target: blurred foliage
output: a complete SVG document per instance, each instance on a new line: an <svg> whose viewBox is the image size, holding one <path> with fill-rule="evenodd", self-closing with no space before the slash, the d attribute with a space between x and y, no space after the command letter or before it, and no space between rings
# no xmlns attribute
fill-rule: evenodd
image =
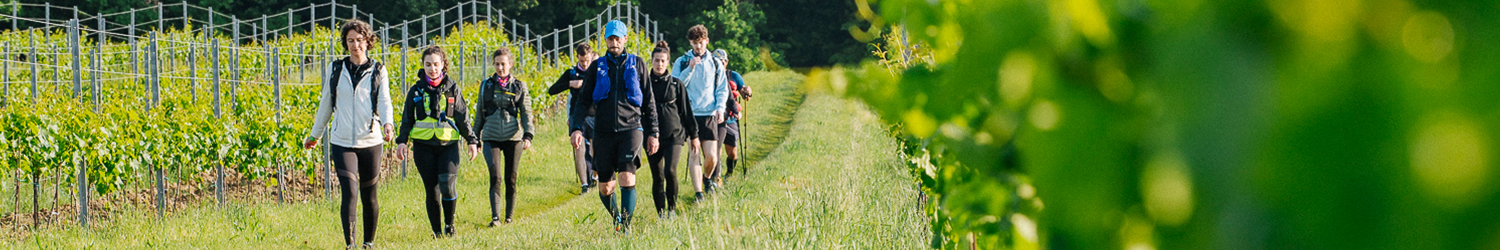
<svg viewBox="0 0 1500 250"><path fill-rule="evenodd" d="M927 209L935 233L934 248L1170 249L1471 249L1500 247L1500 220L1493 215L1500 203L1494 134L1500 133L1499 45L1500 20L1490 16L1500 5L1494 1L1327 0L1321 1L1062 0L1056 1L957 1L883 0L872 6L856 0L864 26L849 32L861 40L889 39L876 49L880 61L813 71L808 84L864 100L906 140L918 181L930 199Z"/></svg>

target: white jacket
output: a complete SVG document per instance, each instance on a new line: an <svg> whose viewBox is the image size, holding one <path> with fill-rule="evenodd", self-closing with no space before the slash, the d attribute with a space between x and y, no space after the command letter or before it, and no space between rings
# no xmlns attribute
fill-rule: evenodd
<svg viewBox="0 0 1500 250"><path fill-rule="evenodd" d="M347 68L341 71L335 92L330 92L327 76L332 73L332 67L327 67L321 75L325 76L322 87L321 98L310 136L316 138L321 137L328 126L330 116L332 116L332 126L328 140L331 144L348 148L365 148L382 145L384 141L380 126L393 124L388 75L388 71L380 64L382 74L377 77L372 77L375 67L357 73L365 75L358 84L351 84L352 74ZM378 98L375 112L371 111L370 91L372 86L378 88ZM332 103L331 96L337 94L337 103ZM338 67L345 67L343 62Z"/></svg>

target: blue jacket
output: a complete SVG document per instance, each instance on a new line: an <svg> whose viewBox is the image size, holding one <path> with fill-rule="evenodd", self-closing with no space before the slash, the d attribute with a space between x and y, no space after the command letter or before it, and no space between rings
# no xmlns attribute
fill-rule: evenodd
<svg viewBox="0 0 1500 250"><path fill-rule="evenodd" d="M685 54L678 58L673 65L672 75L685 83L690 105L695 116L709 116L725 109L725 102L729 97L729 89L727 85L727 75L721 68L723 63L709 54L701 55L696 55L690 50ZM693 67L689 66L693 57L699 57L701 62L699 66Z"/></svg>

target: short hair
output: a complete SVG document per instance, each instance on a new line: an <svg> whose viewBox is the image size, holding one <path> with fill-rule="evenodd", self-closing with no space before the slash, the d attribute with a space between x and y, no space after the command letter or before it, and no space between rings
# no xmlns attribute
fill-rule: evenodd
<svg viewBox="0 0 1500 250"><path fill-rule="evenodd" d="M509 57L511 54L507 48L501 48L496 50L492 52L490 57L492 58L504 56Z"/></svg>
<svg viewBox="0 0 1500 250"><path fill-rule="evenodd" d="M589 44L588 42L580 42L574 46L574 51L576 55L586 55L594 52L592 48Z"/></svg>
<svg viewBox="0 0 1500 250"><path fill-rule="evenodd" d="M367 52L374 47L375 36L371 27L369 24L357 19L351 19L342 26L340 30L340 44L345 48L345 52L349 50L347 40L348 34L352 31L365 37L366 41L365 43L367 47L366 50Z"/></svg>
<svg viewBox="0 0 1500 250"><path fill-rule="evenodd" d="M700 24L693 26L688 29L687 37L689 41L696 41L702 39L707 39L707 31L706 27Z"/></svg>
<svg viewBox="0 0 1500 250"><path fill-rule="evenodd" d="M442 58L440 61L442 64L443 68L442 72L446 74L449 70L448 57L445 52L440 46L436 45L432 45L424 50L422 54L423 61L427 55L437 55ZM425 66L425 60L424 63Z"/></svg>
<svg viewBox="0 0 1500 250"><path fill-rule="evenodd" d="M665 40L661 40L656 43L654 50L653 48L653 50L652 54L661 53L667 53L670 58L670 52L671 52L670 48L668 44Z"/></svg>

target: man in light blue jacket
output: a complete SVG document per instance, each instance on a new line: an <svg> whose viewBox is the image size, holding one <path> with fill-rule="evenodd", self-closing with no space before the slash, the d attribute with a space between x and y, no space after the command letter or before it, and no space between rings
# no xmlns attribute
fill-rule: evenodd
<svg viewBox="0 0 1500 250"><path fill-rule="evenodd" d="M687 36L692 49L673 63L673 76L683 81L686 85L687 94L699 133L689 154L689 172L694 179L692 183L697 192L696 200L701 201L706 187L708 191L712 191L714 181L707 178L704 173L712 173L717 164L719 150L715 141L718 125L724 121L725 103L729 96L729 89L727 85L723 62L713 57L707 47L709 40L706 29L702 24L689 28Z"/></svg>

